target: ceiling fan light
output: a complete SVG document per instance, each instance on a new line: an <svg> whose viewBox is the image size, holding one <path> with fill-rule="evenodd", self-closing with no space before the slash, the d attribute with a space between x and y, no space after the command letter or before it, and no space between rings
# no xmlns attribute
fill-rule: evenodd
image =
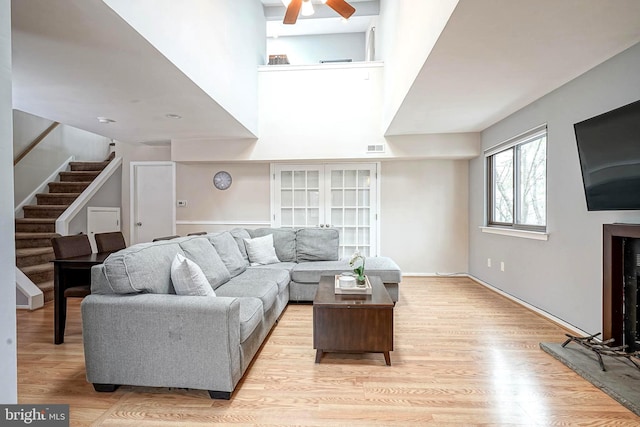
<svg viewBox="0 0 640 427"><path fill-rule="evenodd" d="M301 10L301 12L300 12L302 16L310 16L314 14L314 11L313 6L310 0L303 0Z"/></svg>
<svg viewBox="0 0 640 427"><path fill-rule="evenodd" d="M282 0L282 2L285 8L287 8L291 1L292 0Z"/></svg>
<svg viewBox="0 0 640 427"><path fill-rule="evenodd" d="M327 2L327 0L321 0L321 3L326 4Z"/></svg>

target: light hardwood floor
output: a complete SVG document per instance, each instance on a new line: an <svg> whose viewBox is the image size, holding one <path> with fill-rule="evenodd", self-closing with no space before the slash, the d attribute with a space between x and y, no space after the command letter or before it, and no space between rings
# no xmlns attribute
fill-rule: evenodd
<svg viewBox="0 0 640 427"><path fill-rule="evenodd" d="M223 424L244 425L347 425L352 426L375 425L409 426L540 425L639 426L640 418L538 348L539 342L562 342L565 330L467 278L404 278L401 286L400 299L395 309L395 350L391 354L392 366L385 366L382 354L328 354L316 365L312 339L312 305L289 305L229 402L211 400L205 391L122 386L116 393L96 393L85 379L79 301L70 301L65 344L53 346L53 305L34 312L18 311L18 394L20 403L70 403L72 426L94 425L109 426L179 426Z"/></svg>

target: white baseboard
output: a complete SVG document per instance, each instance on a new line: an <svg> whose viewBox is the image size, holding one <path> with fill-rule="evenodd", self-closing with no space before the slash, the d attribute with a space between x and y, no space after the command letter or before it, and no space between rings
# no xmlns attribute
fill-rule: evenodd
<svg viewBox="0 0 640 427"><path fill-rule="evenodd" d="M469 274L465 274L465 276L485 287L532 311L570 331L573 335L580 336L587 336L591 334L578 328L551 314L518 298L499 289Z"/></svg>
<svg viewBox="0 0 640 427"><path fill-rule="evenodd" d="M402 275L409 277L413 276L414 277L468 277L468 274L465 272L443 273L439 272L423 272L417 273L407 272L403 272Z"/></svg>

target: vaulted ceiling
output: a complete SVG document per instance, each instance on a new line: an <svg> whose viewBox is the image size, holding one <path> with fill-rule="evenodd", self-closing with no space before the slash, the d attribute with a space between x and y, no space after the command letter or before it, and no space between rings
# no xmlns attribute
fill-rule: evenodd
<svg viewBox="0 0 640 427"><path fill-rule="evenodd" d="M122 141L152 142L194 138L253 138L256 133L227 111L218 100L193 81L101 0L13 0L12 5L14 108ZM406 82L409 89L387 127L386 135L480 131L625 49L640 41L640 2L636 0L605 2L598 0L540 0L536 1L492 0L460 0L413 82ZM262 0L266 16L281 7L278 0ZM116 123L105 125L96 121L98 116L119 118ZM171 119L170 114L181 114L182 120ZM305 32L303 21L296 31Z"/></svg>

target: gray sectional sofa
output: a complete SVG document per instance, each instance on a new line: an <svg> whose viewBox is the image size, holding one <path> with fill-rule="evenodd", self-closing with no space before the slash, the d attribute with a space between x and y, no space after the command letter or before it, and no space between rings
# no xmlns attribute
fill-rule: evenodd
<svg viewBox="0 0 640 427"><path fill-rule="evenodd" d="M334 229L291 229L264 228L255 230L239 229L224 232L135 245L111 255L100 265L92 268L92 293L82 301L83 336L87 377L97 391L113 391L120 385L188 388L208 390L212 398L229 398L268 334L290 301L301 302L312 301L321 276L337 274L351 269L346 259L338 259L338 232ZM171 263L178 253L197 264L216 293L215 297L176 295L171 279ZM380 276L395 303L398 299L398 284L401 280L401 271L394 261L385 257L367 257L366 274ZM252 265L244 240L269 235L273 235L273 246L279 262L263 265Z"/></svg>

